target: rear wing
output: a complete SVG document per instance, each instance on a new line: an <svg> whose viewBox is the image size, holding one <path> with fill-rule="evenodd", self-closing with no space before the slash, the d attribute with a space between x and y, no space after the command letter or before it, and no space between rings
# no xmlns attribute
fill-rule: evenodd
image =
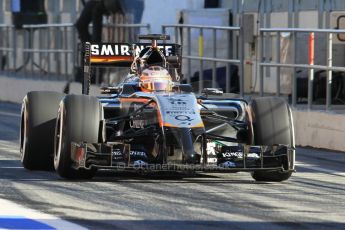
<svg viewBox="0 0 345 230"><path fill-rule="evenodd" d="M82 93L85 94L89 94L89 88L91 76L91 66L126 67L131 67L135 57L137 57L141 51L147 47L151 47L152 43L137 43L131 45L127 43L99 43L93 44L86 42L83 47L83 69L84 75ZM173 43L165 43L157 46L161 50L165 57L175 56L181 56L182 52L181 45Z"/></svg>
<svg viewBox="0 0 345 230"><path fill-rule="evenodd" d="M84 53L84 65L97 66L102 66L125 67L130 67L133 61L134 61L134 57L138 56L141 51L146 48L152 45L149 43L137 43L131 45L127 43L99 43L95 44L85 43ZM165 57L174 56L181 56L181 45L172 43L166 43L157 46L161 50Z"/></svg>

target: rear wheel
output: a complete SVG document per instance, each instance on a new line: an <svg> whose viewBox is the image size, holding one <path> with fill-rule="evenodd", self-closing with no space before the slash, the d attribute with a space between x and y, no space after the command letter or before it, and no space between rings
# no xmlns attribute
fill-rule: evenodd
<svg viewBox="0 0 345 230"><path fill-rule="evenodd" d="M96 168L86 169L74 169L71 154L71 143L74 142L79 143L83 142L90 143L99 143L100 122L103 118L103 112L101 104L96 97L81 95L68 95L60 104L56 126L55 131L55 146L54 165L55 169L61 177L69 179L88 179L93 177L96 172Z"/></svg>
<svg viewBox="0 0 345 230"><path fill-rule="evenodd" d="M27 94L23 100L21 116L20 145L21 161L24 167L25 168L31 170L48 170L53 169L54 141L54 131L59 103L60 101L65 95L57 92L41 91L34 91Z"/></svg>
<svg viewBox="0 0 345 230"><path fill-rule="evenodd" d="M295 147L293 124L291 111L289 106L283 99L274 97L255 98L251 103L251 107L253 114L254 145L272 145L281 144L286 145L291 148ZM292 172L270 171L256 171L252 173L252 177L257 181L271 181L278 182L286 180L291 176ZM294 163L295 151L293 149L285 163L285 169L294 168Z"/></svg>

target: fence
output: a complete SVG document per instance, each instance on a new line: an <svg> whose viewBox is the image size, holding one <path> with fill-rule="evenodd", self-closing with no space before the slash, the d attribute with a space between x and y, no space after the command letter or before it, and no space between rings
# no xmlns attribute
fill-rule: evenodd
<svg viewBox="0 0 345 230"><path fill-rule="evenodd" d="M345 30L311 29L283 28L260 28L257 40L259 47L257 52L260 56L259 59L259 87L258 91L259 96L272 95L272 93L265 92L264 85L265 68L276 68L276 89L275 96L291 96L291 102L294 107L297 103L297 79L296 75L297 69L309 69L307 89L308 91L308 109L311 109L313 105L313 90L315 70L325 70L327 73L327 80L325 85L326 99L325 105L326 111L332 107L344 109L343 105L338 106L332 105L332 84L335 85L333 79L334 71L345 73L345 67L333 66L333 59L332 55L333 43L333 34L338 34L345 33ZM244 93L244 81L250 79L244 78L244 48L243 33L240 27L226 27L208 26L186 25L163 25L162 29L163 33L173 34L174 41L182 44L188 50L184 50L182 58L187 60L184 71L188 83L193 83L193 73L199 72L198 86L199 92L205 85L205 80L204 76L205 68L204 62L211 62L211 76L212 87L218 86L216 81L217 63L227 63L225 76L226 80L226 92L231 92L230 87L233 76L230 75L230 67L229 63L238 65L239 71L239 92L243 97ZM326 63L315 65L314 60L314 51L309 58L313 61L308 64L297 64L295 56L301 51L297 49L296 33L320 34L326 34L325 44L327 53ZM279 38L283 32L287 32L292 33L292 37L291 42L293 46L287 51L292 53L293 59L290 63L281 63L280 58L281 46ZM286 94L282 95L280 91L280 86L281 68L292 68L293 70L288 77L292 79L291 88L291 95ZM211 31L208 41L211 45L209 49L210 56L206 56L204 50L204 37L207 30ZM223 58L217 58L217 52L219 43L223 43L227 45L225 54ZM275 50L276 62L270 61L268 51ZM227 31L228 35L222 40L217 35L219 30ZM190 63L194 60L198 60L199 67L197 68ZM345 74L342 86L342 91L345 91ZM303 49L307 49L309 43L305 43ZM272 37L276 36L276 42L272 42ZM303 90L302 82L298 88ZM339 100L344 104L345 98ZM255 90L249 94L255 94ZM313 47L314 45L314 36L313 38Z"/></svg>
<svg viewBox="0 0 345 230"><path fill-rule="evenodd" d="M15 48L13 48L17 45L13 42L13 39L11 42L11 37L13 37L13 27L14 26L1 24L0 27L1 34L0 39L0 45L1 43L0 50L0 55L1 63L0 70L3 71L11 68L8 63L9 57L12 57L13 62L11 63L15 63L16 56L15 55ZM14 65L12 65L12 69L16 69Z"/></svg>
<svg viewBox="0 0 345 230"><path fill-rule="evenodd" d="M335 71L345 73L345 67L333 66L333 34L345 33L345 30L311 29L281 28L261 28L257 41L259 48L257 52L260 56L258 61L259 69L259 85L258 94L262 96L267 94L263 86L267 83L264 77L268 70L275 70L276 80L276 88L275 95L282 96L280 83L281 69L292 69L291 76L291 102L294 107L297 103L298 89L302 85L298 81L296 74L296 69L304 69L309 71L307 89L308 89L307 104L310 110L313 106L313 92L315 76L314 70L326 70L325 97L325 109L335 108L332 98L332 85L335 85L334 79ZM226 92L238 92L244 97L244 84L245 80L244 75L244 49L243 32L240 27L231 27L209 26L179 24L177 25L163 25L162 32L172 35L172 42L180 43L184 48L182 56L184 65L183 72L187 83L191 83L199 92L205 87L217 87L222 86ZM77 35L73 24L46 24L44 25L26 25L20 31L9 25L0 25L1 34L0 39L0 71L8 75L12 75L46 79L74 80L75 74L75 68L78 64ZM296 56L299 52L297 48L297 36L299 32L317 36L324 35L327 58L324 64L309 62L309 64L301 64L296 61ZM143 33L150 33L150 26L146 24L108 24L103 27L106 40L116 42L134 42L139 31ZM292 48L288 51L293 53L291 63L282 63L280 59L281 46L280 38L283 33L291 33ZM271 61L268 53L275 49L275 60ZM233 78L238 78L238 87L234 89ZM310 59L314 59L314 53L310 52ZM226 69L219 73L218 69ZM345 80L343 90L345 96ZM270 45L273 49L267 49ZM238 74L234 74L237 70Z"/></svg>
<svg viewBox="0 0 345 230"><path fill-rule="evenodd" d="M206 86L216 87L220 85L217 82L217 64L219 63L226 64L225 69L225 84L223 84L225 92L239 92L243 97L244 93L243 64L243 51L244 53L243 42L237 37L240 37L242 31L240 27L203 26L199 25L193 25L180 24L176 25L162 25L162 32L164 33L173 34L173 40L188 49L183 51L182 57L186 62L186 68L183 72L186 77L187 83L193 83L193 81L197 81L197 88L199 92L204 88L207 81L204 77L205 69L205 62L211 62L211 84ZM236 64L239 70L238 77L239 82L237 87L232 86L231 81L234 77L231 73L232 64ZM210 52L211 56L205 56L205 37L210 37L211 46L206 50ZM192 71L196 71L197 68L199 71L198 79L192 79ZM192 66L192 61L194 60L198 61L199 68ZM199 41L196 44L195 41ZM222 77L224 80L224 74Z"/></svg>
<svg viewBox="0 0 345 230"><path fill-rule="evenodd" d="M325 83L326 99L325 106L326 110L330 109L332 104L332 84L334 83L333 78L333 71L345 72L345 67L341 67L333 66L333 34L338 34L345 33L345 30L319 29L310 29L288 28L261 28L260 31L260 72L260 96L264 96L264 69L272 67L276 68L276 75L277 79L276 90L276 95L280 96L280 75L281 68L293 68L292 77L292 105L296 107L297 101L297 85L296 68L309 69L308 78L308 102L308 109L312 109L313 97L313 90L315 75L314 70L325 70L327 74L326 85ZM293 51L292 59L292 63L280 63L280 35L285 32L292 33L292 53ZM309 48L309 57L308 64L296 64L296 56L298 52L296 44L297 44L297 33L308 33L310 37L309 42L304 46ZM326 63L323 65L315 65L314 61L315 55L314 48L315 34L326 34L326 48L327 54ZM266 56L264 47L269 45L265 40L270 36L265 36L265 34L276 34L276 42L269 43L275 46L276 54L276 61L267 62L268 58Z"/></svg>
<svg viewBox="0 0 345 230"><path fill-rule="evenodd" d="M0 30L2 35L0 38L0 45L1 71L9 75L24 76L34 78L62 80L73 80L75 76L75 68L79 62L78 42L76 30L73 24L68 23L66 24L53 24L31 25L24 25L22 29L17 29L12 26L4 25L0 25ZM109 39L114 42L133 42L139 29L143 29L147 33L151 32L149 24L106 24L103 31L105 42Z"/></svg>

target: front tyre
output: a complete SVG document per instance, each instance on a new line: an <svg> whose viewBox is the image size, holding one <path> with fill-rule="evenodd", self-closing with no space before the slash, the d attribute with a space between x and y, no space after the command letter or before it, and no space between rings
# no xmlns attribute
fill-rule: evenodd
<svg viewBox="0 0 345 230"><path fill-rule="evenodd" d="M83 142L90 143L99 143L100 122L103 118L103 112L101 104L96 97L81 95L67 95L60 104L55 131L55 144L54 165L55 169L61 177L68 179L91 179L95 174L97 169L93 168L88 170L84 169L74 169L71 154L71 143L74 142L79 143Z"/></svg>
<svg viewBox="0 0 345 230"><path fill-rule="evenodd" d="M270 146L279 144L286 145L291 149L295 149L293 122L291 110L289 106L283 99L275 97L265 97L253 99L250 105L253 113L254 145L265 145ZM280 182L289 179L292 173L291 171L284 172L278 171L256 171L252 173L252 177L257 181L265 181ZM295 150L291 150L290 154L284 165L285 169L294 169Z"/></svg>
<svg viewBox="0 0 345 230"><path fill-rule="evenodd" d="M43 91L32 91L25 96L23 100L21 116L20 141L20 145L21 161L24 168L31 170L49 170L53 169L54 141L54 131L59 103L60 101L65 95L57 92Z"/></svg>

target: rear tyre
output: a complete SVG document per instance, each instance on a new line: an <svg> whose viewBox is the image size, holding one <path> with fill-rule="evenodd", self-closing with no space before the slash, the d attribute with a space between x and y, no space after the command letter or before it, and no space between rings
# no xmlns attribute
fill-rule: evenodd
<svg viewBox="0 0 345 230"><path fill-rule="evenodd" d="M288 146L293 149L295 146L293 123L291 111L289 106L283 99L274 97L255 98L251 103L251 107L253 114L254 145L270 145L283 144ZM270 171L256 171L252 173L252 177L257 181L265 181L280 182L286 180L291 176L292 172ZM294 162L295 152L294 149L290 157L292 166L292 169L294 166ZM289 165L287 161L285 165Z"/></svg>
<svg viewBox="0 0 345 230"><path fill-rule="evenodd" d="M73 168L73 164L71 156L71 142L82 143L80 142L93 143L99 143L100 122L103 118L103 112L101 104L96 97L81 95L67 95L60 104L55 131L55 146L54 165L55 169L61 177L68 179L91 179L95 174L97 169L91 168L90 170Z"/></svg>
<svg viewBox="0 0 345 230"><path fill-rule="evenodd" d="M49 170L53 169L54 141L54 131L59 103L60 101L65 95L57 92L41 91L33 91L35 92L30 92L24 97L22 106L20 136L20 149L21 161L24 167L25 168L31 170Z"/></svg>

